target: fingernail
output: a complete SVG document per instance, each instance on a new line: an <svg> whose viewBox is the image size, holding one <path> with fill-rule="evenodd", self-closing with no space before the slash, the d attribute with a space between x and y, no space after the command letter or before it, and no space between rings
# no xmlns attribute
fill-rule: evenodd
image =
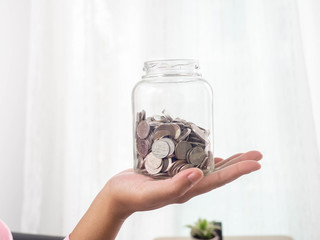
<svg viewBox="0 0 320 240"><path fill-rule="evenodd" d="M198 172L193 172L187 176L187 177L192 184L196 182L201 179L202 175L201 172L200 172L196 171Z"/></svg>

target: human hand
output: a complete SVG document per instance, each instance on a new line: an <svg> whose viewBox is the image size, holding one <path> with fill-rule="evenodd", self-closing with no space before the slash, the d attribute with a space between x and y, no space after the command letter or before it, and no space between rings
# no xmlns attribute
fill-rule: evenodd
<svg viewBox="0 0 320 240"><path fill-rule="evenodd" d="M204 177L202 171L197 168L187 169L179 173L172 178L164 180L155 180L147 176L136 173L131 169L122 172L111 178L97 196L84 216L70 235L70 240L83 240L87 239L96 240L114 240L123 222L128 216L137 211L144 211L158 208L175 203L183 203L196 196L222 186L234 180L243 175L260 169L260 164L257 162L262 158L262 154L257 151L251 151L249 152L236 154L224 160L220 158L215 158L215 170Z"/></svg>
<svg viewBox="0 0 320 240"><path fill-rule="evenodd" d="M108 181L103 191L108 195L112 197L115 206L119 207L119 212L125 217L136 211L144 211L159 208L172 203L184 203L193 197L204 193L224 185L234 180L243 175L259 169L260 165L257 161L263 157L259 151L251 151L249 152L236 154L224 160L220 158L215 158L215 168L213 172L203 177L202 171L197 168L193 168L185 170L179 173L172 178L164 180L156 180L144 175L136 173L131 169L127 170L116 175Z"/></svg>

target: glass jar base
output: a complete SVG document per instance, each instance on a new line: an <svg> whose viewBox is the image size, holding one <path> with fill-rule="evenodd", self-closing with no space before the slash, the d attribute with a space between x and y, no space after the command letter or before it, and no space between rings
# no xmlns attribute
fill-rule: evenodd
<svg viewBox="0 0 320 240"><path fill-rule="evenodd" d="M163 180L168 179L173 177L166 173L159 174L157 175L153 175L147 172L146 170L137 168L133 170L136 172L136 173L150 177L156 180ZM203 173L204 176L206 176L210 174L210 173L214 171L212 170L203 170L201 169Z"/></svg>
<svg viewBox="0 0 320 240"><path fill-rule="evenodd" d="M168 114L164 109L161 115L155 115L151 117L146 117L146 112L143 110L136 114L137 118L135 132L135 141L136 145L135 150L135 171L156 179L163 179L172 177L183 170L196 167L202 170L206 174L212 171L214 164L213 154L211 150L211 143L209 140L210 131L198 126L193 123L180 118L174 118Z"/></svg>

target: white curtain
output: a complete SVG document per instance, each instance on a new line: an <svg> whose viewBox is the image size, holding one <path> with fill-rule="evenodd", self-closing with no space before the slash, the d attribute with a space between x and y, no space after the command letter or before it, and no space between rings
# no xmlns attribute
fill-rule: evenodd
<svg viewBox="0 0 320 240"><path fill-rule="evenodd" d="M189 235L184 225L195 222L199 217L223 221L224 235L260 235L283 234L299 240L314 240L320 238L317 225L320 220L320 156L320 101L318 93L320 89L319 77L320 49L320 2L315 0L202 0L141 0L133 2L128 0L45 0L31 0L30 55L27 107L27 135L23 203L22 230L50 234L66 234L70 232L105 182L116 173L132 166L131 90L142 74L142 65L145 60L171 58L199 58L202 74L214 87L215 155L225 157L237 152L258 149L264 154L261 170L222 188L196 198L183 205L174 205L150 212L136 213L128 219L118 235L118 239L150 239L161 236Z"/></svg>

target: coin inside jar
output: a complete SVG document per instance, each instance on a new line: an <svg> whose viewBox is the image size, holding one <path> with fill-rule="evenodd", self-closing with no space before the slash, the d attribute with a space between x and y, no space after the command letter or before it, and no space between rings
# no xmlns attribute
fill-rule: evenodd
<svg viewBox="0 0 320 240"><path fill-rule="evenodd" d="M140 173L148 175L156 179L162 179L174 176L176 174L188 168L196 167L202 170L205 174L213 170L213 156L211 150L211 146L209 136L209 131L192 123L180 118L172 118L168 113L164 112L162 116L146 116L145 110L144 112L137 113L136 138L136 155L135 168Z"/></svg>
<svg viewBox="0 0 320 240"><path fill-rule="evenodd" d="M148 154L149 146L149 141L142 139L137 139L137 152L143 157L144 157Z"/></svg>
<svg viewBox="0 0 320 240"><path fill-rule="evenodd" d="M175 145L173 141L174 140L172 140L169 138L162 138L161 141L163 141L167 142L167 143L169 146L169 151L168 156L170 156L174 153L175 149Z"/></svg>
<svg viewBox="0 0 320 240"><path fill-rule="evenodd" d="M171 125L174 129L174 139L178 139L181 134L181 129L178 124L172 123Z"/></svg>
<svg viewBox="0 0 320 240"><path fill-rule="evenodd" d="M207 138L207 136L204 131L200 129L197 125L193 124L191 124L191 127L194 133L200 138L205 141Z"/></svg>
<svg viewBox="0 0 320 240"><path fill-rule="evenodd" d="M155 131L154 135L154 139L156 140L160 139L164 137L170 136L171 132L170 134L170 131L166 130L157 130L159 131Z"/></svg>
<svg viewBox="0 0 320 240"><path fill-rule="evenodd" d="M174 124L166 123L165 124L158 126L155 130L155 134L159 131L165 131L169 132L169 136L173 138L175 138L176 134L177 135L176 131L178 131L175 126L172 125ZM179 126L178 127L180 130Z"/></svg>
<svg viewBox="0 0 320 240"><path fill-rule="evenodd" d="M149 153L146 157L145 159L145 163L144 164L147 171L151 174L155 174L160 172L162 167L162 159L156 157L153 153Z"/></svg>
<svg viewBox="0 0 320 240"><path fill-rule="evenodd" d="M192 145L190 143L185 141L182 141L180 142L176 145L175 154L178 159L185 160L187 156L187 152L192 148Z"/></svg>
<svg viewBox="0 0 320 240"><path fill-rule="evenodd" d="M205 151L200 147L198 146L194 148L190 151L188 161L195 166L199 165L203 161L206 156L206 155Z"/></svg>
<svg viewBox="0 0 320 240"><path fill-rule="evenodd" d="M213 153L210 151L208 151L208 155L201 164L200 167L202 169L207 169L209 166L209 168L213 166L213 161L214 161L213 157Z"/></svg>
<svg viewBox="0 0 320 240"><path fill-rule="evenodd" d="M159 158L163 158L167 157L170 151L170 149L169 144L161 139L159 140L154 142L152 146L152 152L155 156Z"/></svg>
<svg viewBox="0 0 320 240"><path fill-rule="evenodd" d="M163 168L163 172L167 172L173 163L172 158L165 158L167 159L163 159L163 163L166 167L167 168Z"/></svg>
<svg viewBox="0 0 320 240"><path fill-rule="evenodd" d="M191 133L191 129L187 128L185 128L181 133L178 139L177 140L178 142L181 141L185 140L189 135Z"/></svg>
<svg viewBox="0 0 320 240"><path fill-rule="evenodd" d="M149 135L150 127L148 123L146 122L148 121L143 120L138 124L137 129L136 131L139 138L144 139Z"/></svg>

